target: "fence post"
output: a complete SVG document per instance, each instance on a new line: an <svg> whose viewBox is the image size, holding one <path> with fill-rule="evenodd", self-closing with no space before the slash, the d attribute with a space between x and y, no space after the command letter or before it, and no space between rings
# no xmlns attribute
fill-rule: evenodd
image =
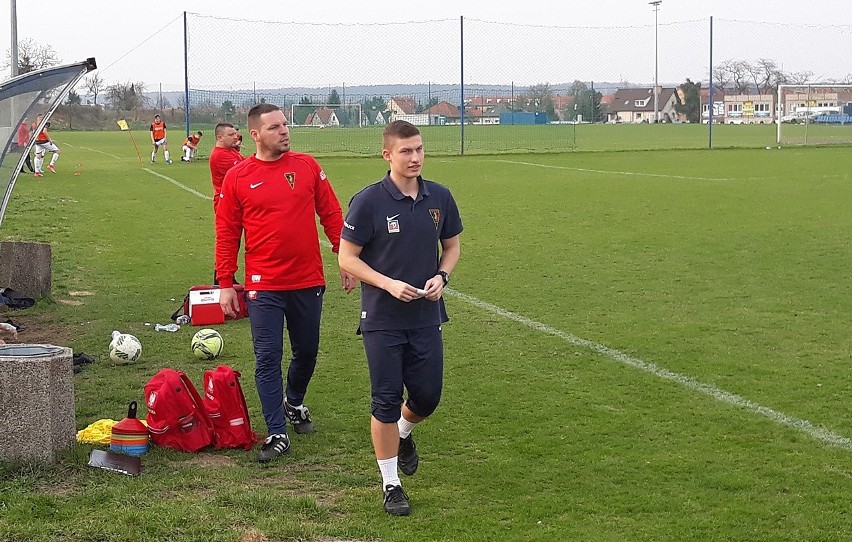
<svg viewBox="0 0 852 542"><path fill-rule="evenodd" d="M460 16L460 88L461 92L460 101L460 121L461 125L460 136L461 140L460 143L460 154L464 156L464 137L465 115L464 92L464 27L463 16Z"/></svg>
<svg viewBox="0 0 852 542"><path fill-rule="evenodd" d="M184 25L184 54L185 88L185 125L186 137L188 137L190 132L190 104L189 89L188 66L188 33L187 12L183 11Z"/></svg>
<svg viewBox="0 0 852 542"><path fill-rule="evenodd" d="M709 92L708 115L708 149L712 149L712 131L714 107L714 94L713 90L714 86L713 79L713 16L710 16L710 23L709 62ZM699 120L700 118L700 110L699 112Z"/></svg>

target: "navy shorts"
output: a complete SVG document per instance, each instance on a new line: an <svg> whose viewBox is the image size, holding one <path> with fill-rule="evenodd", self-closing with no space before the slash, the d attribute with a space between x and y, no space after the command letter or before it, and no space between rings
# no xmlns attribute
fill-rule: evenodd
<svg viewBox="0 0 852 542"><path fill-rule="evenodd" d="M371 383L371 413L379 422L394 423L400 419L404 388L408 393L407 405L417 416L426 417L434 412L441 398L443 377L443 347L441 326L404 330L383 330L362 332Z"/></svg>

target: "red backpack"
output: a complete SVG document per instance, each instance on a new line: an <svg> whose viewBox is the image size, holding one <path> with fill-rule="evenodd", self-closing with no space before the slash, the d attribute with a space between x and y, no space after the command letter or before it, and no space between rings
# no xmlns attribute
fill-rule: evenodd
<svg viewBox="0 0 852 542"><path fill-rule="evenodd" d="M184 372L168 368L164 368L154 375L145 386L144 391L148 412L146 419L152 442L159 446L168 447L182 451L195 452L214 443L213 424L196 389Z"/></svg>
<svg viewBox="0 0 852 542"><path fill-rule="evenodd" d="M213 423L215 449L242 448L250 451L258 439L256 434L252 431L250 419L244 395L239 382L240 373L225 365L220 365L214 370L205 370L204 375L204 392L203 403Z"/></svg>

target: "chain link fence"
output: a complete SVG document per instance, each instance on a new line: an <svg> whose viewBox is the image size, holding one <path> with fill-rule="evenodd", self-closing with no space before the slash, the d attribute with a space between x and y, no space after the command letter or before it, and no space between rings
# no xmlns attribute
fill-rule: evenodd
<svg viewBox="0 0 852 542"><path fill-rule="evenodd" d="M321 155L378 155L383 125L401 118L421 126L430 154L556 152L578 150L743 147L774 144L776 137L775 119L790 113L774 100L779 84L852 82L852 60L847 53L852 35L851 25L786 25L712 18L622 27L590 27L530 25L490 21L474 17L378 24L313 24L242 20L187 14L187 101L189 105L189 131L210 129L220 121L244 127L247 109L260 102L277 104L290 117L295 148ZM202 154L215 142L212 137L202 140ZM238 36L254 36L248 47ZM712 110L713 127L706 125Z"/></svg>

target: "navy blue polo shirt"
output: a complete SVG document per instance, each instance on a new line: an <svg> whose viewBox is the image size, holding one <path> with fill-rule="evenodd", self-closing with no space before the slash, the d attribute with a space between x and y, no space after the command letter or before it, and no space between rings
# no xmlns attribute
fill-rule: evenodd
<svg viewBox="0 0 852 542"><path fill-rule="evenodd" d="M362 247L360 258L375 270L394 279L403 281L417 288L423 288L427 280L436 275L439 258L439 241L461 234L463 227L457 206L448 188L418 176L419 190L416 200L403 195L387 175L383 180L363 189L351 199L341 238ZM361 311L360 330L365 331L414 329L439 325L447 320L443 299L432 301L422 298L407 303L399 300L380 288L362 282L361 289Z"/></svg>

